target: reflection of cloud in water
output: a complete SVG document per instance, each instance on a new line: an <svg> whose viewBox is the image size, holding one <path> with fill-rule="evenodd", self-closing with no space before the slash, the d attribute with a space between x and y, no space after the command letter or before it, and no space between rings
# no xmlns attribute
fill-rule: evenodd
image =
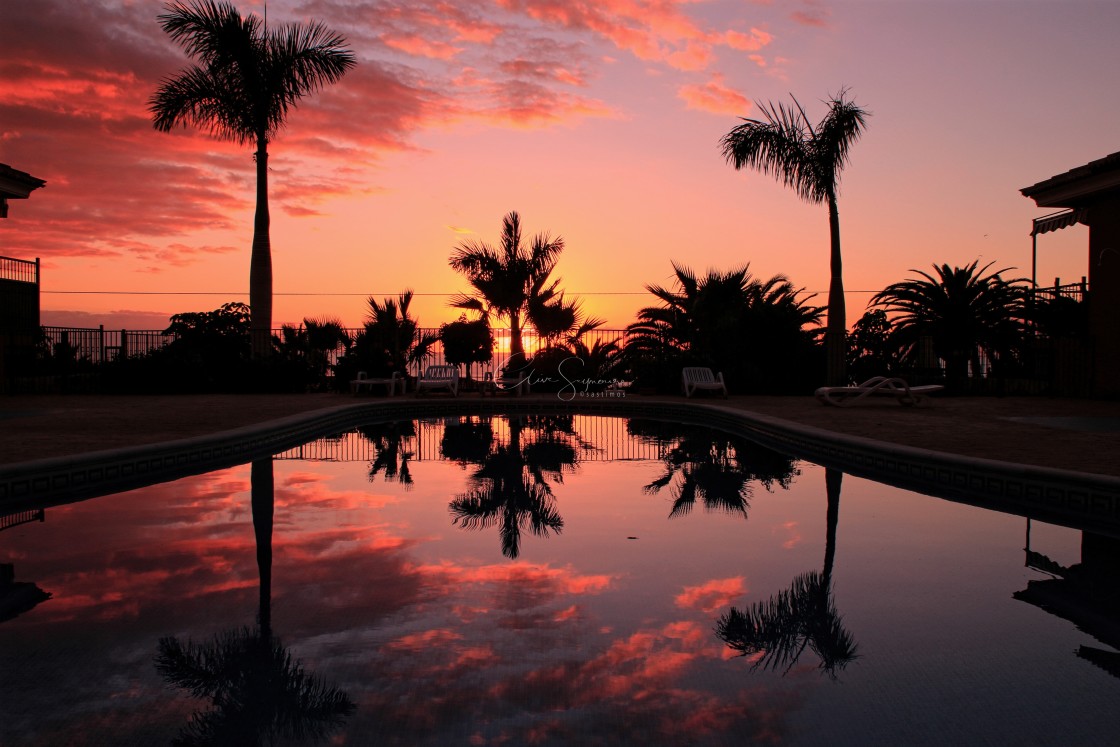
<svg viewBox="0 0 1120 747"><path fill-rule="evenodd" d="M775 531L777 534L780 530L784 530L789 536L782 544L782 549L792 549L798 546L802 542L803 538L799 530L799 522L795 521L788 521L781 524Z"/></svg>
<svg viewBox="0 0 1120 747"><path fill-rule="evenodd" d="M729 691L713 692L698 684L712 679L698 668L723 665L722 652L707 625L692 619L625 626L602 618L592 599L616 590L621 577L608 573L582 573L576 566L506 561L475 566L419 560L415 550L423 543L373 509L381 504L368 492L332 489L332 478L305 469L277 477L277 529L273 537L273 619L277 631L300 659L351 695L359 707L347 730L352 735L382 734L393 724L387 744L464 744L473 735L486 742L577 742L591 734L608 743L686 741L727 730L747 742L782 735L782 717L797 701L786 691L740 690L742 678ZM112 733L123 742L166 744L193 704L167 697L150 665L151 641L168 634L200 637L254 619L258 582L246 467L126 493L51 524L53 553L39 562L38 578L56 592L56 599L12 640L69 642L47 651L24 673L37 684L25 692L11 694L7 704L19 712L43 712L45 702L83 702L85 711L61 714L44 740L63 743L76 734ZM683 608L703 611L745 592L743 578L727 578L684 587L674 600ZM68 676L77 649L84 664L80 676Z"/></svg>
<svg viewBox="0 0 1120 747"><path fill-rule="evenodd" d="M687 587L675 598L675 602L678 607L689 609L694 609L710 613L731 605L734 600L746 593L745 579L741 576L725 579L713 579L700 585Z"/></svg>

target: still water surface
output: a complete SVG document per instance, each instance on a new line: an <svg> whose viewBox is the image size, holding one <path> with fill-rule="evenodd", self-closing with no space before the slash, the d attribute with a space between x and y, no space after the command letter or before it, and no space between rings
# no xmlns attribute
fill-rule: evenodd
<svg viewBox="0 0 1120 747"><path fill-rule="evenodd" d="M664 423L571 415L452 419L371 426L247 465L48 510L42 520L0 532L0 560L15 572L0 636L0 745L221 743L458 745L585 744L702 745L971 744L1106 745L1120 740L1120 673L1113 541L848 477L718 432Z"/></svg>

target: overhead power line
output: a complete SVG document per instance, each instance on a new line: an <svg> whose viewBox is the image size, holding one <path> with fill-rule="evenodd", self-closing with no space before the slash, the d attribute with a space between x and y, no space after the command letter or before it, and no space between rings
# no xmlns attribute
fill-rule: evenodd
<svg viewBox="0 0 1120 747"><path fill-rule="evenodd" d="M72 295L120 295L185 296L199 295L218 296L249 296L248 291L148 291L116 290L52 290L42 289L40 293L47 294ZM367 292L273 292L272 296L332 296L345 297L392 296L399 295L399 291L386 293ZM569 296L646 296L650 294L646 291L612 291L594 292L564 291ZM461 290L456 292L437 293L413 292L414 297L445 297L462 294ZM843 291L847 294L856 293L878 293L878 290L849 290ZM812 290L802 290L798 293L824 294L828 291Z"/></svg>

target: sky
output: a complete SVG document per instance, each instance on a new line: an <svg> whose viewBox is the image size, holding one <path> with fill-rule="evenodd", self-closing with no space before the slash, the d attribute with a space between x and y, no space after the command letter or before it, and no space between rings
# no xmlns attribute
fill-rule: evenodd
<svg viewBox="0 0 1120 747"><path fill-rule="evenodd" d="M825 100L842 90L872 114L842 176L839 206L849 324L858 319L872 293L937 263L1013 268L1004 277L1031 276L1031 219L1046 214L1018 190L1119 149L1120 102L1112 75L1120 66L1120 3L1109 1L951 0L472 0L272 0L267 7L269 25L314 19L345 35L359 62L340 82L302 101L269 147L275 326L307 317L361 324L371 295L381 299L414 290L412 313L427 327L456 319L447 298L469 289L447 260L460 241L497 242L503 215L517 210L526 232L560 235L566 246L554 274L588 313L619 329L653 301L645 286L670 284L673 261L700 272L748 266L762 280L781 273L824 305L828 279L827 208L805 202L767 175L730 168L720 155L719 138L765 103L799 100L814 123L825 114ZM185 128L164 134L153 129L147 102L158 85L190 62L157 24L165 5L147 0L4 0L0 43L0 161L48 182L0 220L0 255L42 260L43 324L161 329L171 314L247 300L254 187L252 149ZM1087 229L1079 226L1039 237L1038 282L1075 281L1087 273ZM240 0L241 12L264 12L262 0Z"/></svg>

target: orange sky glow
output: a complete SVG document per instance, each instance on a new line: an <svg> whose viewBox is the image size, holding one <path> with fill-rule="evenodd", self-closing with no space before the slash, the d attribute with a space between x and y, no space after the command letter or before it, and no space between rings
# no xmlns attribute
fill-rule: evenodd
<svg viewBox="0 0 1120 747"><path fill-rule="evenodd" d="M502 215L516 209L527 232L548 231L567 242L556 273L590 313L622 328L652 299L643 287L670 282L672 260L699 271L747 264L762 279L780 273L824 302L828 278L828 214L762 174L732 170L719 155L718 139L763 102L798 97L814 122L825 112L821 100L845 87L873 116L843 175L839 206L850 324L861 314L872 292L935 263L992 262L1019 277L1031 274L1030 219L1045 214L1017 190L1119 149L1115 128L1120 112L1111 73L1120 66L1120 3L1100 2L744 0L416 0L272 0L268 23L316 18L345 35L360 62L340 83L303 102L270 147L275 324L325 316L361 324L369 295L389 298L410 287L420 324L433 327L458 317L447 298L468 288L446 261L463 239L497 240ZM153 129L146 102L161 80L188 62L157 25L162 4L124 0L40 0L6 7L0 40L0 161L48 181L0 222L0 255L43 259L43 323L159 329L174 312L210 310L228 301L247 301L254 179L251 150L190 129L161 134ZM1087 273L1087 229L1079 227L1039 237L1039 282L1075 281ZM261 0L242 0L242 12L263 12Z"/></svg>

